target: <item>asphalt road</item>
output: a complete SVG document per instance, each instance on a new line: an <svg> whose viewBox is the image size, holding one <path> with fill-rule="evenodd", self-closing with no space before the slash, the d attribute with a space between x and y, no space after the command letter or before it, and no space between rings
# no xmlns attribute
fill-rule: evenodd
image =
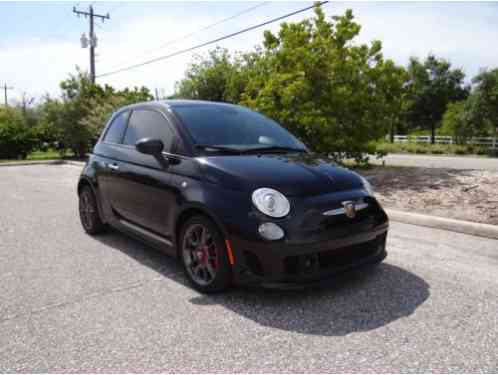
<svg viewBox="0 0 498 375"><path fill-rule="evenodd" d="M335 284L324 288L293 291L254 289L237 289L223 295L203 296L188 287L175 261L116 232L93 238L83 233L77 216L76 182L81 167L61 165L57 166L0 167L0 372L200 372L433 372L498 372L498 241L397 223L393 223L388 242L389 255L385 263L376 268L358 271L338 279Z"/></svg>
<svg viewBox="0 0 498 375"><path fill-rule="evenodd" d="M375 164L380 164L385 160L386 165L418 167L439 168L468 169L483 170L498 171L498 158L476 157L454 156L456 157L448 156L422 155L403 154L390 154L385 157L377 161L373 155L371 158L371 162Z"/></svg>

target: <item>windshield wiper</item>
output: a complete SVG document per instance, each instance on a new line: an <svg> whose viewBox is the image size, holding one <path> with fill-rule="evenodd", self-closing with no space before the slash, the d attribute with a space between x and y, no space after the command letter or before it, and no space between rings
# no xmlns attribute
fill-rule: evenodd
<svg viewBox="0 0 498 375"><path fill-rule="evenodd" d="M225 153L236 154L241 154L241 150L239 149L222 146L205 144L196 144L195 147L202 150L207 151L221 152Z"/></svg>
<svg viewBox="0 0 498 375"><path fill-rule="evenodd" d="M264 146L266 147L261 147L251 148L244 150L243 153L276 153L298 152L302 153L307 152L306 149L298 148L283 146Z"/></svg>

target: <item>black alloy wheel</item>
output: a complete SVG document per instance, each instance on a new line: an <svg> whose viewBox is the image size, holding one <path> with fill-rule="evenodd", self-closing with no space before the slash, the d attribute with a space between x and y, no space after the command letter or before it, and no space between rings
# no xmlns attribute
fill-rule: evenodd
<svg viewBox="0 0 498 375"><path fill-rule="evenodd" d="M204 293L210 293L219 292L226 289L230 285L231 279L231 269L228 260L227 251L223 239L214 223L210 220L202 216L195 216L186 222L183 227L180 239L180 249L183 267L186 275L193 286L198 290Z"/></svg>

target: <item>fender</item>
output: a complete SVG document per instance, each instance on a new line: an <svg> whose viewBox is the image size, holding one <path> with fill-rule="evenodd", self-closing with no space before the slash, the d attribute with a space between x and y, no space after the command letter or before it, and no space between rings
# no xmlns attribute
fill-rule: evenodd
<svg viewBox="0 0 498 375"><path fill-rule="evenodd" d="M228 237L228 232L226 227L219 217L215 214L208 208L204 205L198 202L187 202L179 208L176 214L175 219L175 234L174 243L178 246L178 239L180 235L181 225L191 216L196 214L201 214L206 216L212 220L217 226L220 230L225 239Z"/></svg>

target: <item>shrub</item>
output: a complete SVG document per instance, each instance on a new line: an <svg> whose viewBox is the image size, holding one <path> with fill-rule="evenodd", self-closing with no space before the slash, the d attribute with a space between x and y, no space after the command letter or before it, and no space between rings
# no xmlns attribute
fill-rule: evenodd
<svg viewBox="0 0 498 375"><path fill-rule="evenodd" d="M0 159L14 159L25 158L37 146L38 140L34 128L30 127L27 122L21 111L16 108L4 107L0 109Z"/></svg>
<svg viewBox="0 0 498 375"><path fill-rule="evenodd" d="M0 123L0 159L18 159L20 158L25 159L29 153L33 151L37 145L38 141L32 129L22 125L11 122Z"/></svg>

